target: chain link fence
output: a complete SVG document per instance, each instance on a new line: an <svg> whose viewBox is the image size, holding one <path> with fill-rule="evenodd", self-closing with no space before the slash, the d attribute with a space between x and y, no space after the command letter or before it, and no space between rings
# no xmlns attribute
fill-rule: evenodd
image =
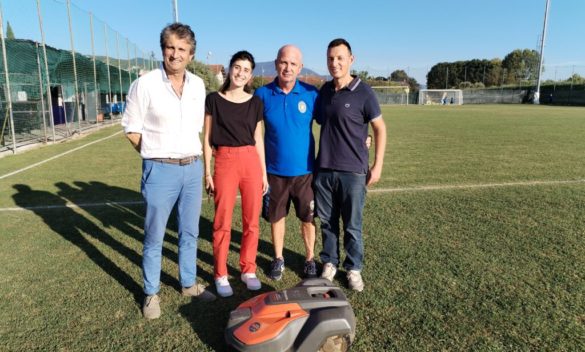
<svg viewBox="0 0 585 352"><path fill-rule="evenodd" d="M462 89L463 100L463 104L511 104L532 103L534 97L535 87L527 86L522 88L516 87L497 87L486 89ZM540 104L549 105L578 106L585 106L585 84L575 85L558 84L560 85L551 85L541 86L540 97ZM419 104L419 92L415 92L407 96L405 93L391 93L374 90L380 104L399 105ZM438 105L439 99L436 99Z"/></svg>
<svg viewBox="0 0 585 352"><path fill-rule="evenodd" d="M125 96L132 81L139 77L140 71L149 71L157 65L153 53L144 52L128 39L113 29L108 24L76 6L68 0L64 1L46 0L20 0L0 4L0 26L1 44L0 69L0 152L16 151L26 145L42 142L53 142L119 120L124 109ZM30 14L24 24L16 21L23 17L22 13Z"/></svg>
<svg viewBox="0 0 585 352"><path fill-rule="evenodd" d="M458 72L446 70L441 83L439 89L463 89L463 104L490 104L527 103L532 101L536 89L537 79L528 80L517 77L511 80L510 73L500 67L493 67L474 72L463 65ZM540 90L540 103L558 105L585 105L585 65L544 65ZM425 88L426 79L420 77L426 77L432 68L426 67L405 67L393 69L378 69L366 66L370 84L374 87L378 85L406 84L408 82L382 82L381 79L387 79L392 71L403 71L409 77L417 77L417 83ZM418 91L412 88L407 100L404 92L394 90L375 89L380 104L402 104L418 104Z"/></svg>

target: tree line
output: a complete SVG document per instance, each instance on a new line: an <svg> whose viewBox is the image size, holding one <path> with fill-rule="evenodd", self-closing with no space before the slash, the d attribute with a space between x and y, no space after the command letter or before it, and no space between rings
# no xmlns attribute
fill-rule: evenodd
<svg viewBox="0 0 585 352"><path fill-rule="evenodd" d="M536 50L528 49L516 49L505 56L503 60L498 58L490 59L476 59L452 62L442 62L434 65L427 74L427 89L453 89L480 88L507 85L529 85L534 83L538 76L539 54ZM351 73L372 85L408 85L412 91L417 91L420 87L418 82L403 70L396 70L388 77L371 77L367 71L355 71Z"/></svg>
<svg viewBox="0 0 585 352"><path fill-rule="evenodd" d="M438 63L431 68L427 75L427 87L430 89L453 89L478 88L507 85L528 85L533 84L538 77L539 54L536 50L528 49L516 49L505 56L503 60L496 58L490 60L484 59L477 59L462 61Z"/></svg>

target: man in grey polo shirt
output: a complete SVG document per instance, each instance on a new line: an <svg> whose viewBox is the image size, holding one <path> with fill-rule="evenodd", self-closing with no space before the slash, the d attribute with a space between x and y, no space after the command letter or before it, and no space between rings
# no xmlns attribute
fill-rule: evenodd
<svg viewBox="0 0 585 352"><path fill-rule="evenodd" d="M322 277L333 281L339 263L339 239L340 235L339 218L343 223L343 242L346 255L343 266L346 271L350 288L357 291L363 291L364 285L361 273L363 266L364 251L362 235L362 224L366 187L380 180L386 141L386 128L376 96L370 87L358 78L350 75L350 68L354 61L350 45L345 39L335 39L329 43L327 53L327 64L329 72L333 79L324 84L315 103L314 117L321 126L317 167L314 185L317 216L320 217L323 247L320 256L323 266ZM372 126L374 135L375 159L372 167L368 166L368 149L366 142L368 135L368 125Z"/></svg>

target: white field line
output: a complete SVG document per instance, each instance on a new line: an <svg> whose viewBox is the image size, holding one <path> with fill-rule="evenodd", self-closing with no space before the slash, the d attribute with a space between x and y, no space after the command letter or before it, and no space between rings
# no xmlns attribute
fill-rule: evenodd
<svg viewBox="0 0 585 352"><path fill-rule="evenodd" d="M143 201L122 201L120 202L108 202L86 203L82 203L78 204L74 203L68 203L64 205L45 205L26 207L18 207L0 208L0 212L30 211L42 210L61 209L67 208L72 209L80 209L94 207L122 206L131 205L138 205L143 204Z"/></svg>
<svg viewBox="0 0 585 352"><path fill-rule="evenodd" d="M379 188L368 190L368 193L387 193L410 192L444 190L467 189L492 188L505 187L530 186L537 186L574 184L585 183L585 179L579 179L575 180L560 180L538 181L527 181L495 183L475 184L444 185L417 186L413 187L387 188Z"/></svg>
<svg viewBox="0 0 585 352"><path fill-rule="evenodd" d="M527 187L553 185L561 185L585 183L585 179L577 180L533 181L500 183L470 184L425 186L396 188L384 188L368 190L368 193L388 193L411 192L431 191L442 190L473 189L492 188L515 187L523 186ZM70 203L63 205L55 205L24 207L18 207L0 208L0 212L32 211L39 210L60 209L65 208L78 209L90 207L96 207L134 205L138 205L143 204L143 201L122 201L120 202L81 203L79 204ZM202 201L207 201L208 197L204 197Z"/></svg>
<svg viewBox="0 0 585 352"><path fill-rule="evenodd" d="M12 176L30 169L36 167L53 160L74 152L92 145L103 141L113 137L123 132L124 131L119 131L111 135L75 148L54 156L50 158L36 163L28 166L24 168L8 173L0 176L0 180Z"/></svg>

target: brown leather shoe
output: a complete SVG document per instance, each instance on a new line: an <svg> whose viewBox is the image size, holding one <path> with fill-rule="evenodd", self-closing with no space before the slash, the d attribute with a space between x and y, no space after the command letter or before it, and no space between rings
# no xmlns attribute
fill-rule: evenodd
<svg viewBox="0 0 585 352"><path fill-rule="evenodd" d="M188 288L183 287L182 290L182 295L185 296L190 296L205 302L215 301L216 297L213 293L209 292L203 285L199 284L196 284Z"/></svg>

